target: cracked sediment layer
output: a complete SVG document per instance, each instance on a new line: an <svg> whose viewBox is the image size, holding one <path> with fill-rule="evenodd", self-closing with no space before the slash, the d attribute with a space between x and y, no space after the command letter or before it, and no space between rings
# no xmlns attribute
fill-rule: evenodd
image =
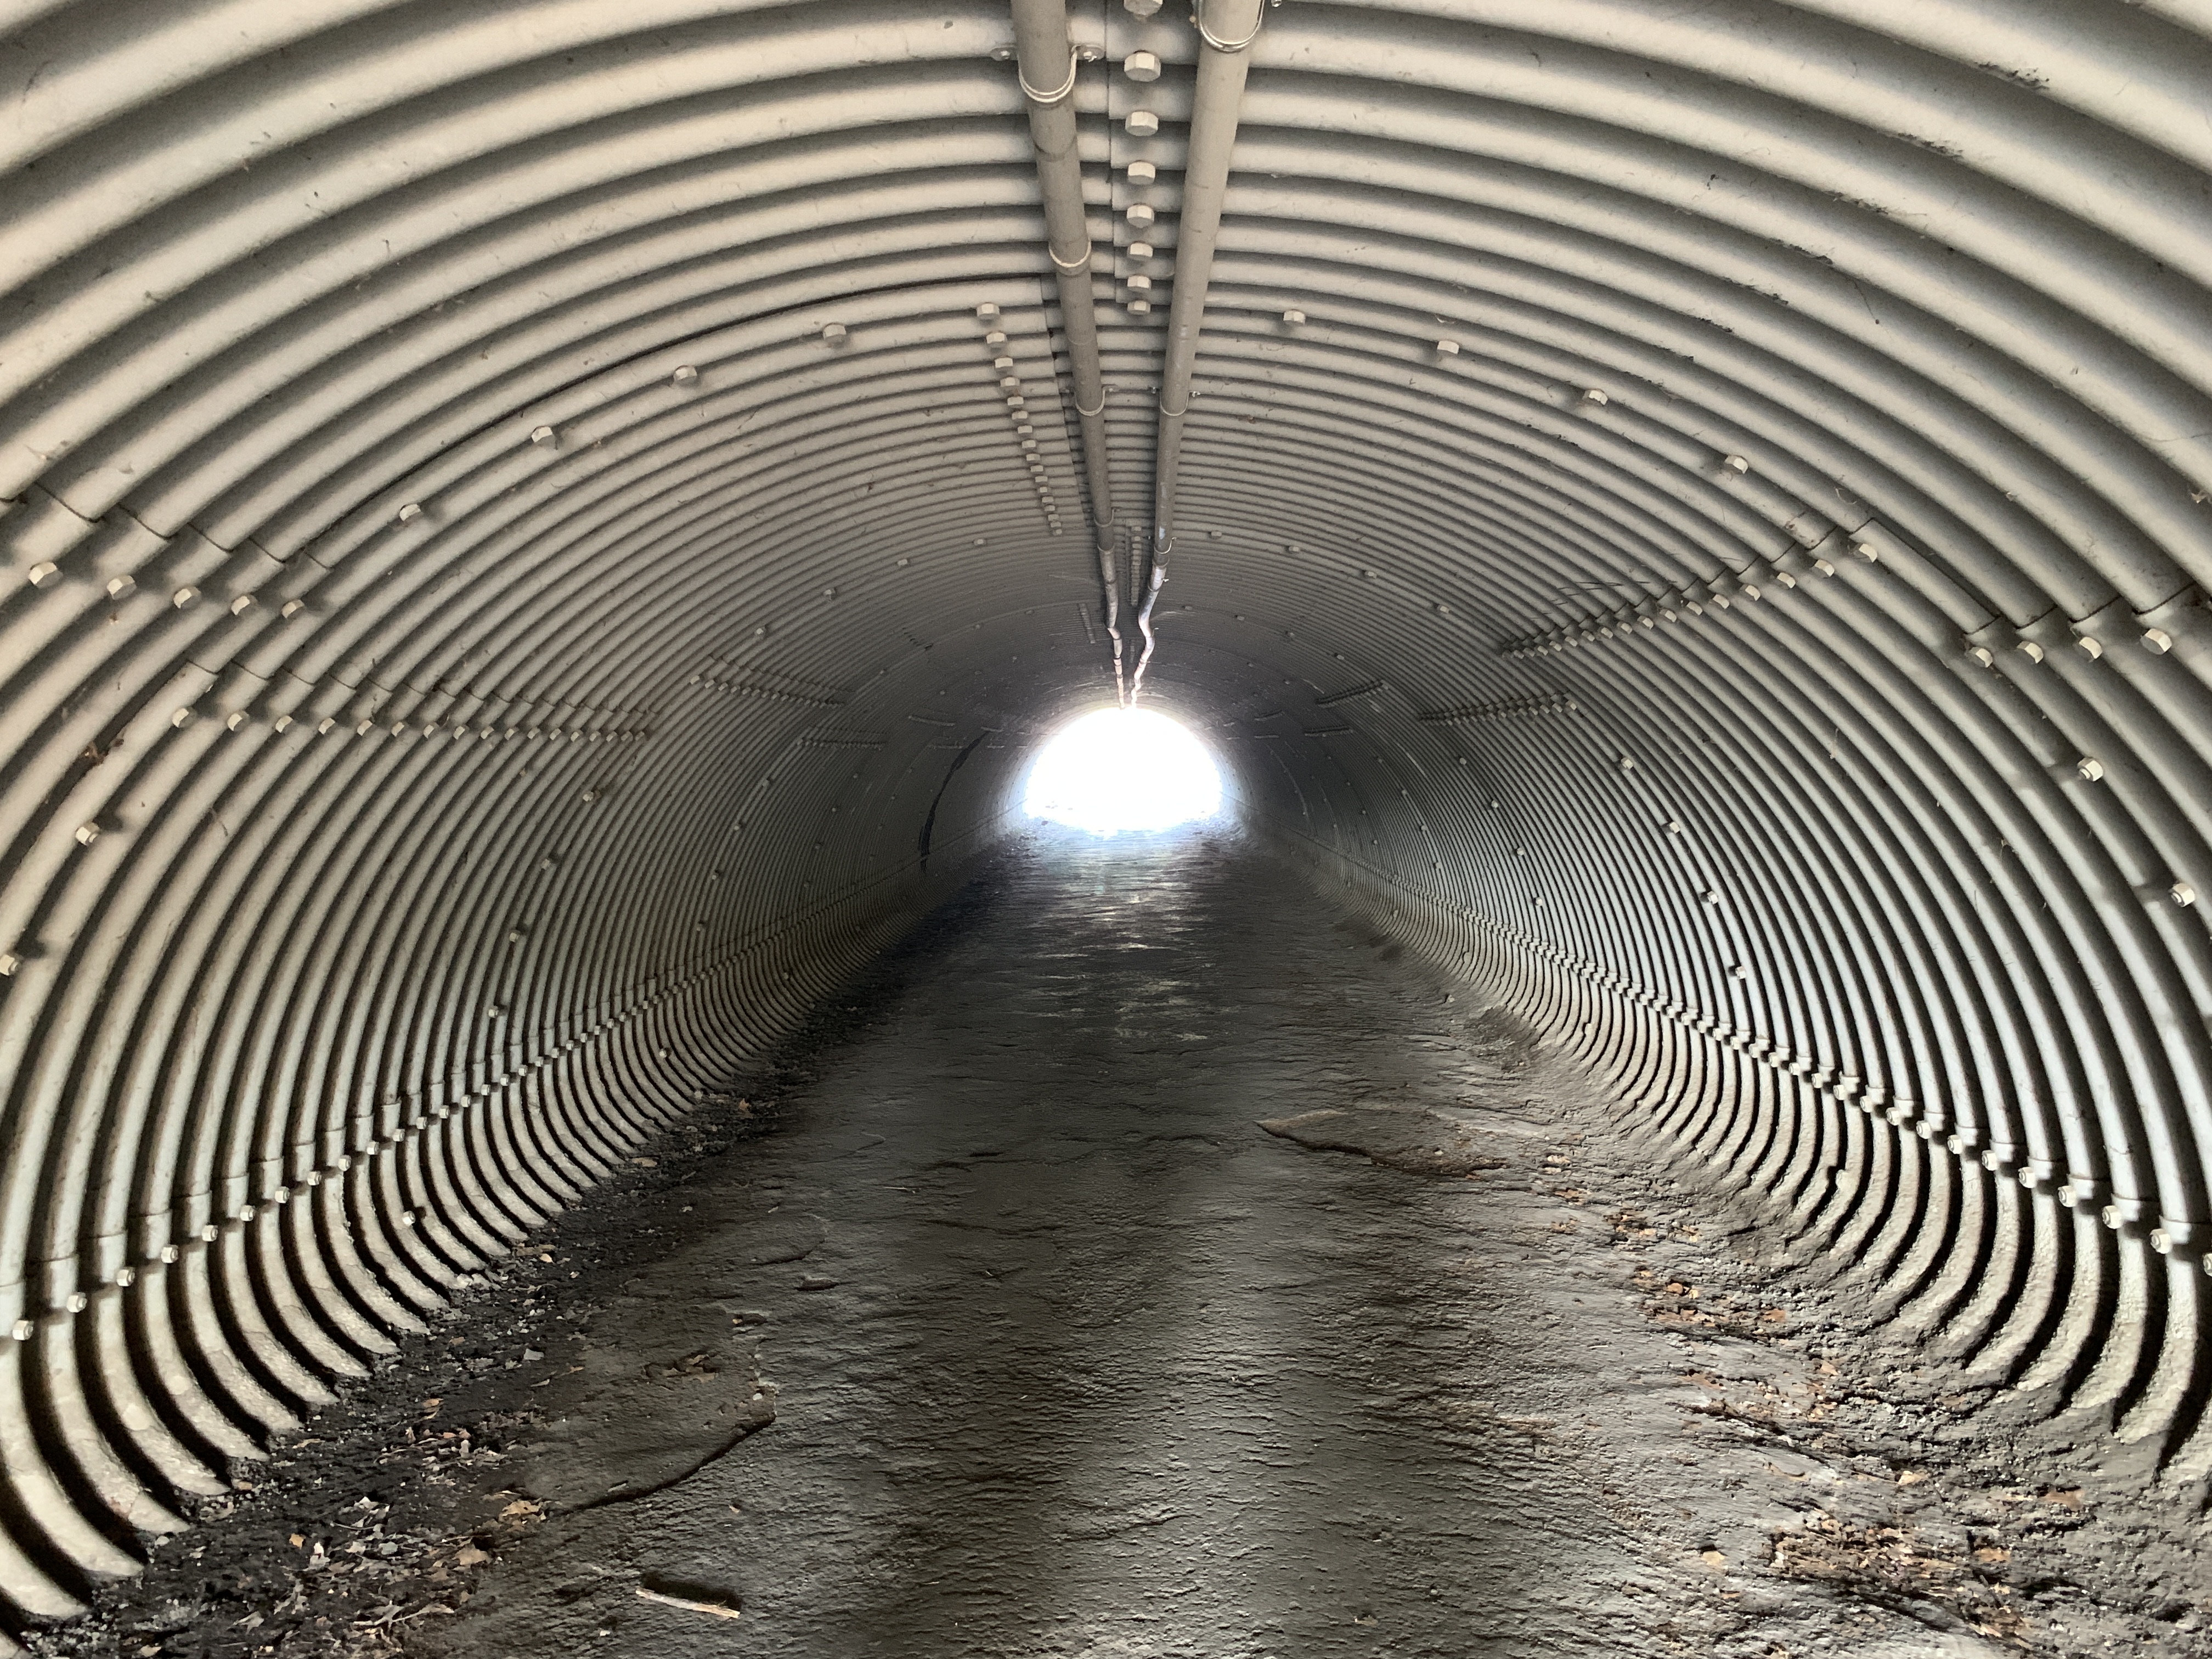
<svg viewBox="0 0 2212 1659"><path fill-rule="evenodd" d="M161 1652L374 1650L374 1609L409 1654L1097 1655L1928 1655L2192 1650L2206 1583L2193 1510L2156 1504L2042 1439L2024 1479L2020 1442L1977 1431L1940 1368L1861 1340L1837 1321L1850 1298L1814 1275L1748 1260L1753 1236L1671 1188L1584 1079L1506 1018L1226 831L1109 841L1038 834L827 1012L830 1024L649 1152L628 1188L598 1194L378 1388L428 1398L406 1435L364 1410L351 1433L383 1446L368 1484L387 1534L416 1540L368 1603L333 1619L328 1575L226 1649L213 1634L238 1615L212 1603ZM309 1449L257 1496L313 1538L346 1487L308 1490ZM141 1599L178 1579L159 1559Z"/></svg>

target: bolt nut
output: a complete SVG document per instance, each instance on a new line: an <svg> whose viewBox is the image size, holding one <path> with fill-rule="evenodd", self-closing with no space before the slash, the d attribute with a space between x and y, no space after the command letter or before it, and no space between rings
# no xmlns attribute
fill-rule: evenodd
<svg viewBox="0 0 2212 1659"><path fill-rule="evenodd" d="M83 1312L88 1305L88 1296L83 1291L75 1291L67 1296L64 1304L65 1310L72 1314Z"/></svg>
<svg viewBox="0 0 2212 1659"><path fill-rule="evenodd" d="M2192 884L2185 880L2176 880L2169 889L2169 896L2176 905L2184 908L2192 907L2197 902L2197 892Z"/></svg>
<svg viewBox="0 0 2212 1659"><path fill-rule="evenodd" d="M101 833L100 827L95 823L87 823L79 826L75 832L75 838L80 844L89 847L97 840Z"/></svg>
<svg viewBox="0 0 2212 1659"><path fill-rule="evenodd" d="M13 977L22 964L22 957L13 952L0 952L0 977Z"/></svg>
<svg viewBox="0 0 2212 1659"><path fill-rule="evenodd" d="M2105 769L2100 762L2093 757L2084 757L2076 761L2075 770L2080 778L2087 781L2097 781L2105 775Z"/></svg>
<svg viewBox="0 0 2212 1659"><path fill-rule="evenodd" d="M2142 636L2142 643L2148 649L2154 653L2162 654L2171 650L2172 644L2172 635L2165 630L2154 627L2145 629Z"/></svg>

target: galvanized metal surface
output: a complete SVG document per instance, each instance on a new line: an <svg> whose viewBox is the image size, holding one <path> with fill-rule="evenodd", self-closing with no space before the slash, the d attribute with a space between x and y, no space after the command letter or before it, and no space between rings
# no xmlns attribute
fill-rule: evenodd
<svg viewBox="0 0 2212 1659"><path fill-rule="evenodd" d="M1165 336L1200 39L1182 9L1073 8L1074 91L1104 408L1091 447L1041 200L1032 107L1005 9L644 0L615 5L53 2L10 14L0 252L1 744L0 1578L15 1619L60 1615L270 1431L288 1426L896 927L1000 823L1025 744L1056 715L1112 696L1090 611L1153 522ZM1172 486L1176 568L1146 686L1224 743L1252 823L1546 1022L1792 1233L1856 1256L1879 1311L2201 1474L2212 1464L2204 1325L2212 810L2212 360L2205 320L2212 18L2194 4L1554 0L1383 6L1292 0L1251 42Z"/></svg>

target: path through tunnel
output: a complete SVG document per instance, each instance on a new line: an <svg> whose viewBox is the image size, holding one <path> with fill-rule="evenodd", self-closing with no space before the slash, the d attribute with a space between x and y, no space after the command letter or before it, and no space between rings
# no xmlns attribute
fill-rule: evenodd
<svg viewBox="0 0 2212 1659"><path fill-rule="evenodd" d="M27 1641L228 1533L285 1459L514 1295L554 1232L592 1225L868 977L940 947L1043 1022L1060 981L1036 929L1085 938L1082 843L1021 815L1024 769L1066 720L1104 707L1172 714L1221 762L1223 816L1118 854L1215 921L1202 945L1127 934L1126 950L1219 950L1198 1032L1243 1042L1265 954L1313 955L1314 1005L1267 1005L1280 1054L1230 1079L1157 1036L1127 1078L1209 1151L1116 1170L1262 1218L1366 1198L1420 1305L1448 1324L1480 1300L1451 1266L1477 1188L1534 1227L1544 1157L1456 1186L1395 1167L1385 1102L1323 1052L1363 998L1425 1072L1398 1079L1492 1137L1576 1134L1620 1203L1506 1254L1533 1309L1581 1273L1627 1274L1660 1327L1706 1344L1837 1367L1866 1411L1944 1413L1942 1480L2005 1469L1926 1522L1802 1504L1763 1548L1930 1613L1935 1640L2064 1644L2086 1596L2118 1639L2183 1644L2209 1609L2190 1560L2212 1464L2206 1133L2212 872L2212 373L2204 333L2212 20L2195 0L994 0L952 8L772 0L23 0L5 15L0 420L0 1626ZM2059 1492L2160 1544L2111 1581L2005 1574L2014 1522ZM813 1096L782 1131L731 1138L708 1182L732 1205L756 1158L896 1249L817 1160L858 1106ZM1540 1109L1455 1095L1505 1030L1547 1077ZM1686 1305L1697 1274L1772 1274L1778 1330ZM1500 1430L1437 1419L1419 1430L1437 1480L1505 1454ZM1503 1571L1470 1523L1429 1601ZM908 1144L951 1148L979 1105L939 1101ZM957 1070L957 985L930 1018L915 1040ZM1438 1540L1449 1503L1428 1487L1396 1507ZM1066 1201L1078 1255L1121 1224ZM1258 1284L1251 1242L1223 1245L1226 1285ZM1651 1323L1586 1315L1628 1357ZM1371 1115L1284 1137L1293 1108ZM1145 1109L1108 1091L1067 1117Z"/></svg>

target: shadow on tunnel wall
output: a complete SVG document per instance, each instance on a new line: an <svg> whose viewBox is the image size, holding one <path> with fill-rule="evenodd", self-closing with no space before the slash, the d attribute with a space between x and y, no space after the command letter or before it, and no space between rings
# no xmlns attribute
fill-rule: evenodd
<svg viewBox="0 0 2212 1659"><path fill-rule="evenodd" d="M1006 829L1018 759L1058 720L1107 702L1145 639L1147 692L1219 748L1250 831L1595 1066L1638 1134L1861 1286L1863 1310L2191 1480L2209 1473L2206 1157L2212 999L2212 360L2202 9L1859 0L1656 8L1641 0L1285 4L1246 40L1194 33L1183 7L1019 8L1066 88L1030 76L1003 5L637 0L621 4L37 0L0 21L0 1623L64 1616L495 1257L940 896ZM1218 240L1194 259L1178 174L1211 97ZM1205 331L1180 410L1168 317L1194 265Z"/></svg>

